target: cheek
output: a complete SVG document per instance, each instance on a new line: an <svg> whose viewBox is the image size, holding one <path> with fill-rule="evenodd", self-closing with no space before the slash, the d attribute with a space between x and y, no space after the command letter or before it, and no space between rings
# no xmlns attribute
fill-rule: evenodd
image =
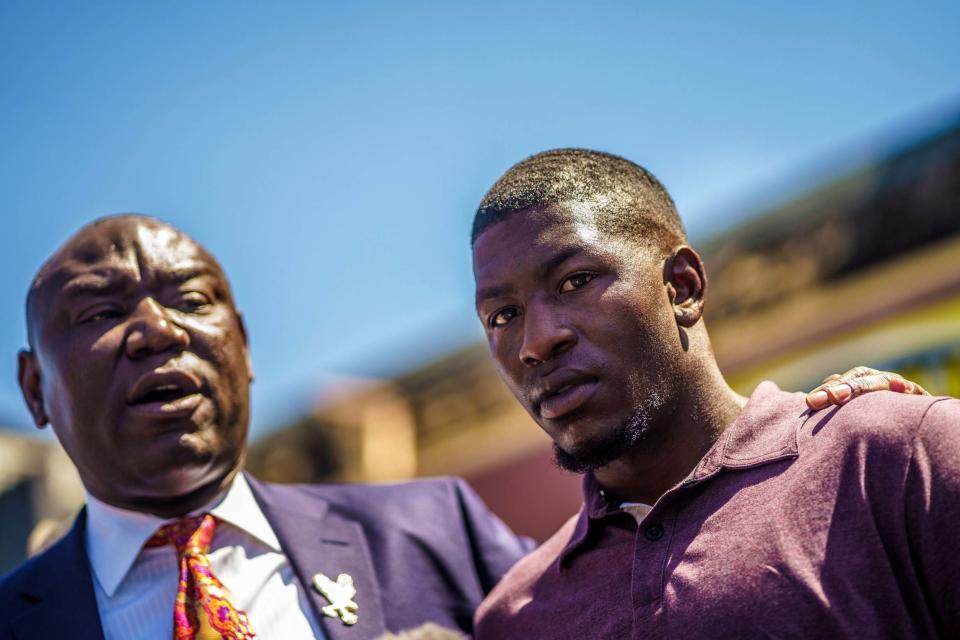
<svg viewBox="0 0 960 640"><path fill-rule="evenodd" d="M89 345L80 345L73 351L81 351L93 358L100 357L113 353L117 353L124 346L124 335L127 329L126 324L117 324L92 339Z"/></svg>
<svg viewBox="0 0 960 640"><path fill-rule="evenodd" d="M642 284L626 282L617 287L611 287L604 295L602 301L611 311L610 318L623 328L625 333L656 339L667 331L674 331L676 327L666 291L661 287L650 287Z"/></svg>
<svg viewBox="0 0 960 640"><path fill-rule="evenodd" d="M91 342L77 343L70 345L56 345L54 350L60 355L55 361L43 361L42 368L44 398L49 405L56 403L56 408L50 407L50 419L68 420L74 414L94 413L107 407L106 399L113 379L118 345L113 332L107 332Z"/></svg>
<svg viewBox="0 0 960 640"><path fill-rule="evenodd" d="M72 431L69 426L74 422L71 418L73 411L71 404L68 400L70 396L70 385L59 376L57 372L52 372L48 367L44 372L42 383L42 390L47 418L61 439L66 435L65 431Z"/></svg>
<svg viewBox="0 0 960 640"><path fill-rule="evenodd" d="M495 362L500 377L507 383L517 375L517 367L521 364L519 358L519 343L513 334L517 332L509 332L502 331L494 338L488 339L489 351Z"/></svg>
<svg viewBox="0 0 960 640"><path fill-rule="evenodd" d="M243 342L242 333L234 322L227 318L211 318L202 322L183 323L188 327L191 337L191 346L190 350L217 365L222 372L226 372L227 368L231 370L241 364L245 370Z"/></svg>
<svg viewBox="0 0 960 640"><path fill-rule="evenodd" d="M215 402L226 421L242 420L239 414L247 404L244 398L248 392L251 374L248 368L245 346L242 334L233 318L224 318L219 322L196 323L191 329L192 342L190 350L201 363L208 381L215 390Z"/></svg>

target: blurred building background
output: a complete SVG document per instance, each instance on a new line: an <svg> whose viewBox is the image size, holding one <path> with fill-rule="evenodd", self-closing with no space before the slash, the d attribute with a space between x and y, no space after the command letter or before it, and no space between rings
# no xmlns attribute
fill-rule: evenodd
<svg viewBox="0 0 960 640"><path fill-rule="evenodd" d="M24 559L28 552L40 550L63 534L71 523L84 498L83 490L75 469L60 446L54 442L46 442L7 431L0 431L0 574L4 573Z"/></svg>
<svg viewBox="0 0 960 640"><path fill-rule="evenodd" d="M720 364L733 386L747 395L760 380L771 379L787 389L809 389L827 374L861 364L899 371L936 394L960 395L960 111L937 127L891 154L847 172L774 209L762 212L700 244L707 265L710 285L707 321ZM469 344L432 362L421 363L393 379L344 379L317 391L315 402L294 422L282 425L252 444L247 467L260 478L277 482L388 481L452 473L466 477L491 507L517 531L542 540L579 508L579 478L554 469L549 441L520 408L497 377L484 344ZM76 477L57 446L25 437L0 434L0 573L22 559L28 544L35 548L57 535L83 501Z"/></svg>

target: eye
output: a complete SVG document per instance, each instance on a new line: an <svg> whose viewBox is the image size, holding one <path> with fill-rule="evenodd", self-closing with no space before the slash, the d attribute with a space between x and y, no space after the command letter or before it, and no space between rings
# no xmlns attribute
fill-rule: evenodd
<svg viewBox="0 0 960 640"><path fill-rule="evenodd" d="M81 324L96 323L121 317L122 310L112 307L95 307L86 311L80 316L79 321Z"/></svg>
<svg viewBox="0 0 960 640"><path fill-rule="evenodd" d="M574 274L568 277L561 283L560 292L563 293L582 288L584 286L596 277L596 274L583 272Z"/></svg>
<svg viewBox="0 0 960 640"><path fill-rule="evenodd" d="M188 291L180 294L176 305L178 309L188 312L199 312L204 310L212 304L211 298L202 292L196 291Z"/></svg>
<svg viewBox="0 0 960 640"><path fill-rule="evenodd" d="M514 307L509 307L498 310L489 317L488 323L491 328L502 327L519 315L518 310Z"/></svg>

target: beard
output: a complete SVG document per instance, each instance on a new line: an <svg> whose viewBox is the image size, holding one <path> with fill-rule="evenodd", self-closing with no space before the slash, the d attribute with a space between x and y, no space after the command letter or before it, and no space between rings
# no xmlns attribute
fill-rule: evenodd
<svg viewBox="0 0 960 640"><path fill-rule="evenodd" d="M654 418L666 403L666 394L655 391L635 405L632 414L617 427L609 432L579 444L574 451L565 450L553 443L554 463L561 469L575 473L587 473L595 471L615 461L640 444L649 439L652 433L657 430L652 428ZM640 388L639 383L634 383L634 388ZM660 389L666 388L658 384Z"/></svg>
<svg viewBox="0 0 960 640"><path fill-rule="evenodd" d="M607 433L585 442L572 451L566 451L554 442L553 447L555 464L561 469L576 473L585 473L592 472L613 462L648 438L650 431L650 418L646 411L639 409L616 428Z"/></svg>

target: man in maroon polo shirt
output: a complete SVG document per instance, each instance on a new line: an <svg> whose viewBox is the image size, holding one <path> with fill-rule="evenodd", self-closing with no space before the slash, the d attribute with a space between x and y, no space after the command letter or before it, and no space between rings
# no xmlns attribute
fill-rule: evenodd
<svg viewBox="0 0 960 640"><path fill-rule="evenodd" d="M660 183L644 169L622 158L582 149L540 153L514 166L488 191L476 215L473 230L476 306L502 379L553 441L558 465L584 474L584 508L549 540L513 568L476 612L477 638L714 638L959 637L960 623L960 400L875 392L827 409L810 411L802 394L788 393L765 381L746 399L729 388L716 363L702 316L706 289L705 266L690 245L671 198ZM837 398L837 388L828 387L810 406Z"/></svg>

